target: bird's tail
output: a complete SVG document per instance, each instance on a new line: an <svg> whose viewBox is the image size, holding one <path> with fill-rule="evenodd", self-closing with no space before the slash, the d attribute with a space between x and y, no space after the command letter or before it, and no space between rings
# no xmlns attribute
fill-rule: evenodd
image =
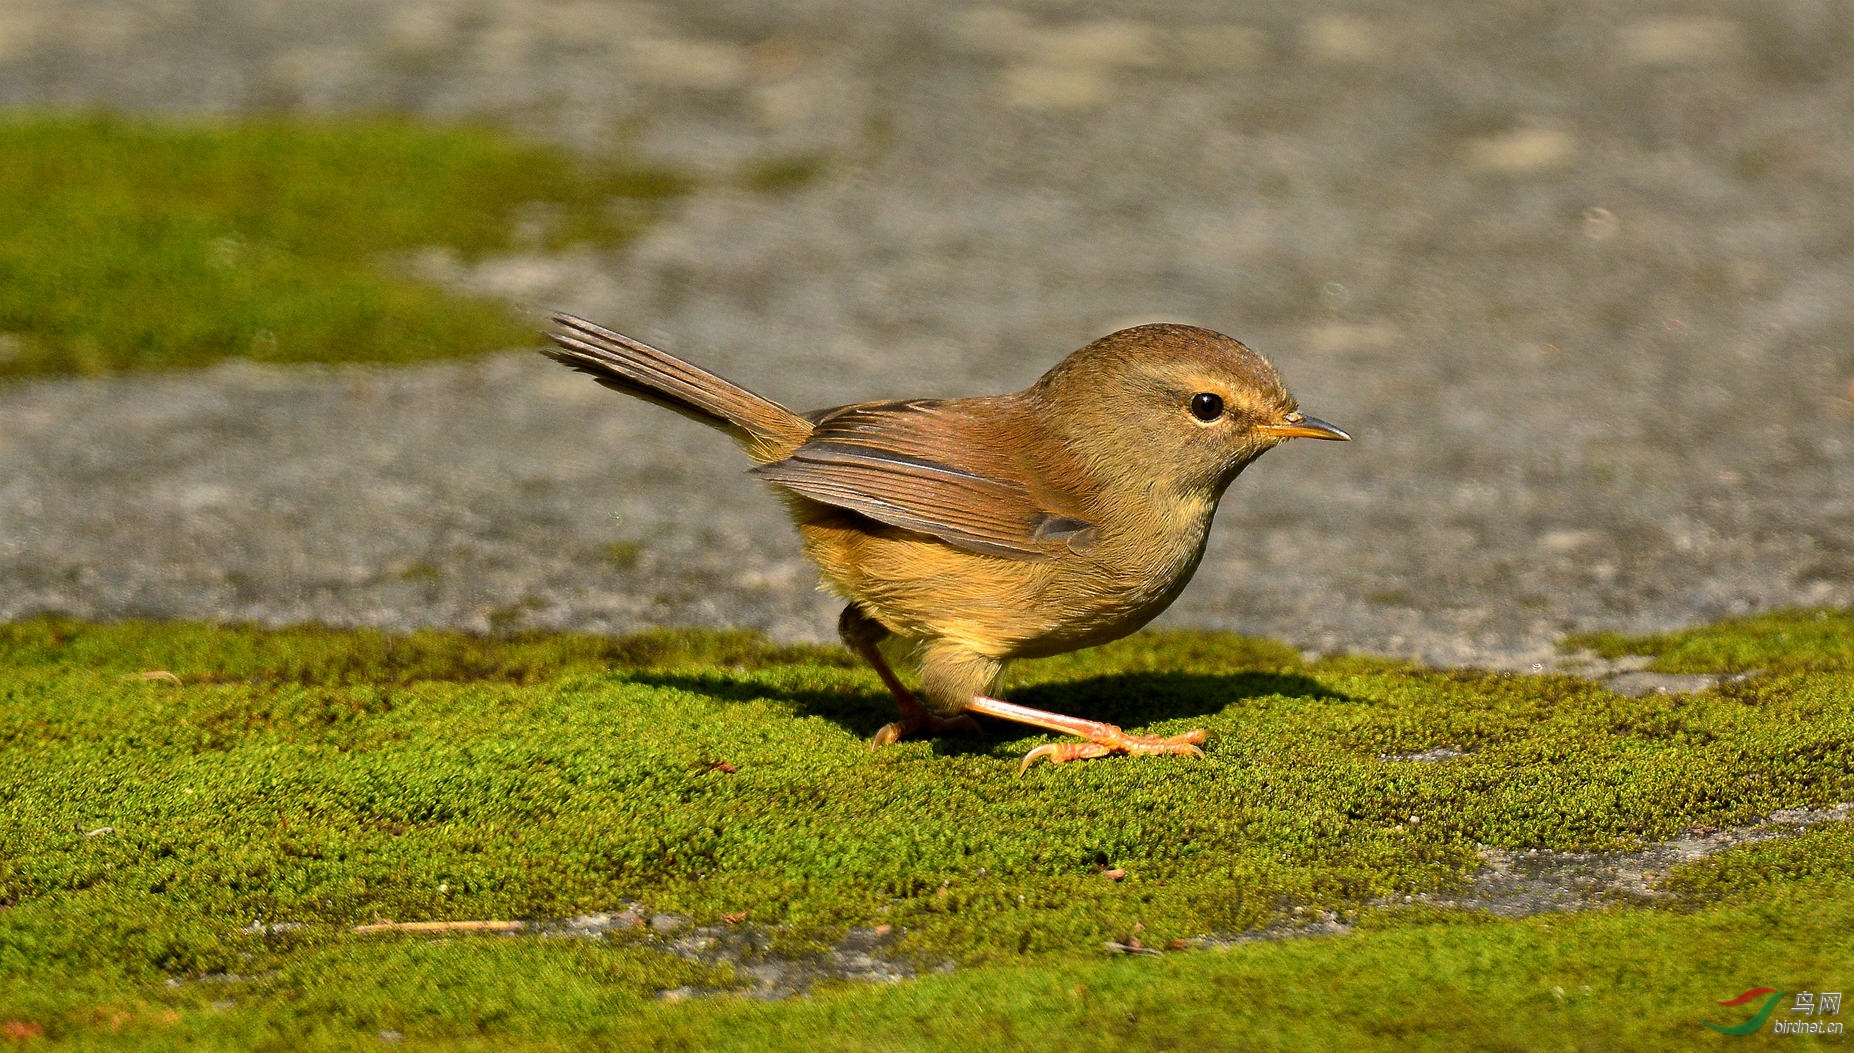
<svg viewBox="0 0 1854 1053"><path fill-rule="evenodd" d="M547 334L558 347L542 349L544 354L576 370L592 375L600 384L665 407L697 421L729 432L757 462L766 463L782 459L803 443L813 427L809 421L777 403L661 351L577 317L562 314L552 317L559 329Z"/></svg>

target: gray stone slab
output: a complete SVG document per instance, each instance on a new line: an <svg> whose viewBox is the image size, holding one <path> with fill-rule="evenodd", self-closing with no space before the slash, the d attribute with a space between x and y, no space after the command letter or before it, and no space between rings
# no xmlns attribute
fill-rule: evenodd
<svg viewBox="0 0 1854 1053"><path fill-rule="evenodd" d="M977 393L1018 387L1085 340L1132 321L1173 318L1232 332L1273 357L1308 409L1353 431L1355 444L1293 444L1263 459L1229 494L1199 577L1164 621L1274 634L1311 650L1359 650L1516 667L1546 661L1568 628L1655 630L1779 606L1854 602L1854 16L1837 4L1674 5L1632 13L1602 3L1166 4L1034 6L789 2L689 4L346 2L311 5L192 0L156 5L34 0L0 17L0 101L184 113L403 111L429 118L488 117L586 151L626 144L707 183L626 253L425 263L460 286L590 315L804 408L866 397ZM722 440L522 356L388 372L229 367L181 376L13 384L0 391L0 618L40 611L410 626L755 625L783 638L830 638L832 614L776 510ZM826 162L814 180L776 195L728 188L755 163L809 155Z"/></svg>

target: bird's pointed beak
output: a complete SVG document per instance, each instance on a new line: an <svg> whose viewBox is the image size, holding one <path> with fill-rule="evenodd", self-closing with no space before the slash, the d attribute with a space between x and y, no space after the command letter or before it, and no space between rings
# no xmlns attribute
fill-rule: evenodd
<svg viewBox="0 0 1854 1053"><path fill-rule="evenodd" d="M1325 421L1294 411L1286 414L1277 422L1260 426L1255 430L1278 439L1284 439L1300 437L1338 441L1349 441L1351 437L1343 430Z"/></svg>

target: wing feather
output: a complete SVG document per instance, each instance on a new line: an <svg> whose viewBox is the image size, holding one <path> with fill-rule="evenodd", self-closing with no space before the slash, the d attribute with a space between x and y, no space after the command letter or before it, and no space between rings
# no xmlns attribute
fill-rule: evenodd
<svg viewBox="0 0 1854 1053"><path fill-rule="evenodd" d="M809 440L784 459L753 469L751 473L810 499L847 509L897 527L928 534L968 550L1020 560L1044 560L1090 548L1094 526L1078 516L1048 506L1067 503L1033 493L1023 480L1031 477L1013 453L983 440L999 431L985 426L985 411L1009 412L1009 405L986 405L996 400L914 401L842 407L807 415L817 424Z"/></svg>

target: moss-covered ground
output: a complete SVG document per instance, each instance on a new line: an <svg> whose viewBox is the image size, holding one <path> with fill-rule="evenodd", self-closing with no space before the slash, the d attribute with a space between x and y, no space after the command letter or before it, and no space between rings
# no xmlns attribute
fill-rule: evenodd
<svg viewBox="0 0 1854 1053"><path fill-rule="evenodd" d="M509 249L621 244L645 226L658 202L684 189L684 180L614 160L591 164L482 126L423 126L392 119L155 123L106 116L10 115L0 120L0 368L0 377L198 366L233 355L269 362L399 362L464 355L535 342L502 303L462 298L408 276L402 254L437 247L467 258Z"/></svg>
<svg viewBox="0 0 1854 1053"><path fill-rule="evenodd" d="M151 1048L348 1048L397 1031L407 1047L528 1048L903 1048L1668 1048L1731 1040L1702 1026L1751 1015L1714 1004L1753 987L1839 991L1854 983L1854 831L1835 824L1677 868L1661 904L1514 920L1400 905L1403 895L1460 888L1479 848L1627 849L1697 825L1731 827L1784 808L1854 799L1854 613L1816 612L1763 618L1664 638L1602 643L1699 668L1770 670L1695 696L1626 698L1576 678L1439 672L1358 657L1307 662L1280 645L1216 634L1158 633L1018 668L1008 693L1018 700L1156 731L1210 728L1208 757L1115 759L1015 772L1037 736L993 724L990 739L906 742L871 755L864 743L892 709L876 678L835 648L774 647L746 634L520 637L34 620L0 628L0 1025L17 1040ZM664 1003L665 989L750 987L730 966L685 962L638 938L363 935L353 925L388 920L563 918L636 903L704 925L743 915L785 955L817 950L857 926L891 925L900 959L958 967L893 986L840 985L777 1003L723 996ZM1294 907L1336 911L1359 924L1347 935L1116 959L1102 942L1234 934L1290 916ZM1388 759L1441 745L1463 755L1433 764Z"/></svg>
<svg viewBox="0 0 1854 1053"><path fill-rule="evenodd" d="M1655 659L1648 668L1665 673L1722 673L1826 671L1854 669L1854 626L1848 618L1821 611L1788 611L1721 623L1687 632L1650 636L1632 636L1610 633L1585 634L1570 637L1565 646L1588 648L1606 659L1629 655L1646 655Z"/></svg>

